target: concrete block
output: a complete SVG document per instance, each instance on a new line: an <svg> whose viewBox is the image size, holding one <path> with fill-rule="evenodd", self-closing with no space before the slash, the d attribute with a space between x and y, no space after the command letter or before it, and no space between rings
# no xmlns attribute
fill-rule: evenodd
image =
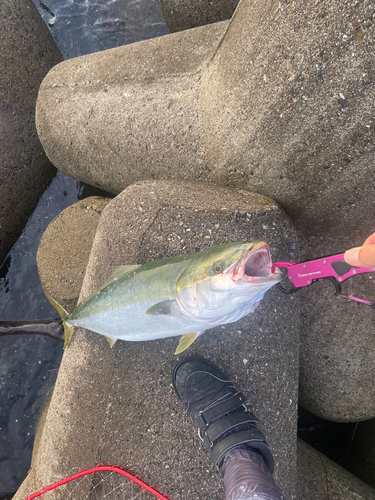
<svg viewBox="0 0 375 500"><path fill-rule="evenodd" d="M373 203L374 85L373 63L374 31L372 6L367 2L296 2L280 5L270 2L242 0L230 22L217 23L66 62L52 70L42 84L38 101L38 132L49 157L58 168L81 179L117 193L136 180L173 178L208 181L261 193L276 199L306 234L341 234L344 229L365 237L372 228Z"/></svg>
<svg viewBox="0 0 375 500"><path fill-rule="evenodd" d="M353 437L353 442L350 451L351 452L350 461L349 460L345 462L345 467L362 480L375 488L375 476L374 472L375 468L375 419L360 422L357 427Z"/></svg>
<svg viewBox="0 0 375 500"><path fill-rule="evenodd" d="M214 2L197 0L193 1L169 0L158 0L158 4L166 22L168 27L171 32L176 32L230 19L238 3L238 0L218 0Z"/></svg>
<svg viewBox="0 0 375 500"><path fill-rule="evenodd" d="M369 3L353 2L343 3L338 0L328 3L311 0L304 3L294 2L279 5L273 2L241 0L226 33L203 77L201 100L201 132L208 166L213 168L215 181L227 185L241 187L273 197L283 206L306 235L341 234L345 231L369 234L373 227L374 131L374 67L372 63L374 44L373 10Z"/></svg>
<svg viewBox="0 0 375 500"><path fill-rule="evenodd" d="M375 500L375 489L348 472L311 447L301 440L298 440L298 473L299 477L298 488L298 496L299 500Z"/></svg>
<svg viewBox="0 0 375 500"><path fill-rule="evenodd" d="M36 133L35 122L35 107L39 85L50 68L61 61L62 57L52 37L31 0L3 0L0 5L0 42L2 56L0 66L0 115L2 126L2 139L0 143L0 265L21 232L44 190L49 184L56 172L44 153Z"/></svg>
<svg viewBox="0 0 375 500"><path fill-rule="evenodd" d="M375 355L375 345L373 341L373 333L374 309L336 296L333 284L325 280L321 280L298 293L301 303L300 383L299 404L312 413L328 420L340 422L353 422L375 418L375 390L374 385L375 369L373 360ZM327 237L309 238L309 245L303 245L303 260L341 253L346 249L357 245L362 240L355 240L351 234L344 233L341 238ZM351 278L342 283L342 294L350 294L360 298L375 300L374 279L372 275L362 274Z"/></svg>
<svg viewBox="0 0 375 500"><path fill-rule="evenodd" d="M130 184L143 179L206 179L208 171L200 138L199 118L200 84L203 70L227 27L227 22L133 44L97 53L95 58L87 56L65 61L51 70L41 85L36 112L37 130L46 152L53 164L69 175L113 193L117 194Z"/></svg>
<svg viewBox="0 0 375 500"><path fill-rule="evenodd" d="M88 260L101 214L110 199L94 196L79 201L61 212L48 226L43 235L38 248L37 261L39 275L45 293L57 300L66 310L74 310L77 304L79 295L81 290Z"/></svg>
<svg viewBox="0 0 375 500"><path fill-rule="evenodd" d="M37 484L47 484L54 477L64 475L73 467L88 467L99 463L118 464L165 490L176 500L197 495L202 498L221 499L223 494L222 484L170 384L171 369L178 358L172 355L179 339L175 338L144 342L117 342L112 350L103 336L77 328L70 346L65 352L34 463ZM271 199L244 191L205 186L201 184L170 182L143 182L129 187L107 205L101 216L80 296L81 300L101 284L118 264L142 263L169 256L190 253L207 246L243 239L261 239L268 242L273 255L282 258L297 258L298 247L294 230L288 218ZM251 406L261 421L261 426L275 455L277 480L287 498L295 498L296 464L296 412L297 408L299 307L296 299L284 296L273 287L254 313L235 323L211 330L203 334L184 355L199 354L207 357L219 365L245 394ZM44 287L56 280L52 274L44 277Z"/></svg>
<svg viewBox="0 0 375 500"><path fill-rule="evenodd" d="M93 197L82 201L65 210L48 227L41 242L38 254L38 267L45 290L68 308L74 306L73 302L78 292L71 292L71 287L79 287L82 283L83 273L87 266L90 252L99 220L100 212L108 200ZM322 500L336 498L348 500L369 500L374 498L374 491L349 473L300 440L297 447L298 481L298 498L302 500ZM46 485L46 479L41 472L40 463L47 459L49 446L45 443L46 435L52 434L52 429L44 431L50 401L49 397L38 420L31 467L30 472L15 496L15 500L21 500ZM360 424L356 433L353 445L353 456L360 469L354 471L368 482L371 478L372 448L371 421ZM211 467L196 441L189 422L184 419L182 430L178 430L180 441L184 432L190 433L181 444L189 451L191 446L198 451L202 466ZM172 403L171 412L177 422L183 418L183 410L170 395L168 387L168 397ZM180 226L181 212L174 215L178 221L178 230L185 225ZM51 411L53 420L61 402L56 401L57 409ZM158 381L157 392L163 392L162 384ZM244 220L243 214L237 216L238 223ZM127 415L128 409L124 407L121 415ZM63 265L63 274L61 274L61 265L56 265L60 261ZM215 480L220 486L220 479L216 475ZM138 423L145 417L137 416ZM186 441L192 433L192 442ZM176 456L175 446L172 442L173 452ZM151 471L150 480L155 482ZM192 465L197 458L192 456ZM218 228L214 227L216 233L220 228L220 222ZM108 350L104 342L103 351ZM224 354L224 358L228 358L229 352ZM250 359L246 366L254 362ZM140 203L146 201L140 197ZM61 478L68 473L63 472ZM70 391L68 383L66 390ZM96 408L93 414L98 414ZM126 434L122 439L127 440ZM54 435L53 440L59 438ZM166 373L165 380L169 377ZM62 383L60 378L58 385Z"/></svg>

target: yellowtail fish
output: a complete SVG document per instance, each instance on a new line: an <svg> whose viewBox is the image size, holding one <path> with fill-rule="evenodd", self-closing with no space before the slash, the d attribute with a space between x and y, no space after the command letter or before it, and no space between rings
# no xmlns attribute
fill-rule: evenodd
<svg viewBox="0 0 375 500"><path fill-rule="evenodd" d="M130 341L144 341L182 335L175 354L179 354L192 344L194 340L206 330L213 327L236 321L253 311L261 301L266 291L281 280L281 275L278 269L271 275L272 262L267 244L263 242L232 242L192 254L160 260L141 265L124 266L118 267L106 283L79 304L74 312L70 314L55 301L48 296L51 303L62 317L65 329L65 347L69 343L71 335L70 330L71 326L79 326L104 335L112 346L118 339Z"/></svg>

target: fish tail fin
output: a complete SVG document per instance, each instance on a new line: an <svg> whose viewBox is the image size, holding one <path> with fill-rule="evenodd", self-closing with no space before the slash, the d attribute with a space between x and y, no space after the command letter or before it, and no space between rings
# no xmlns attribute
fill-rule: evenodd
<svg viewBox="0 0 375 500"><path fill-rule="evenodd" d="M71 341L72 333L71 331L72 327L68 327L65 323L66 319L68 318L69 314L61 305L50 296L47 293L46 296L51 305L55 308L61 317L63 321L65 339L64 340L64 344L63 348L66 349L70 342Z"/></svg>
<svg viewBox="0 0 375 500"><path fill-rule="evenodd" d="M61 317L64 322L69 315L69 313L56 301L50 296L47 293L46 296L51 305L55 308Z"/></svg>
<svg viewBox="0 0 375 500"><path fill-rule="evenodd" d="M64 329L64 342L63 349L66 349L70 343L72 336L72 327L68 327L65 323L63 323Z"/></svg>

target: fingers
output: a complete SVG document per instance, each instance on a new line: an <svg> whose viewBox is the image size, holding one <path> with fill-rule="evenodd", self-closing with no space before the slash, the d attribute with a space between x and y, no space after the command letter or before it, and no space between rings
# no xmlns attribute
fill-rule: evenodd
<svg viewBox="0 0 375 500"><path fill-rule="evenodd" d="M375 267L375 232L368 238L367 238L363 246L350 249L351 250L346 251L344 257L346 262L351 265L358 267Z"/></svg>
<svg viewBox="0 0 375 500"><path fill-rule="evenodd" d="M375 233L372 234L372 235L367 238L364 244L364 245L368 245L375 244Z"/></svg>
<svg viewBox="0 0 375 500"><path fill-rule="evenodd" d="M359 267L374 267L375 265L375 244L367 244L362 247L359 251L358 255Z"/></svg>
<svg viewBox="0 0 375 500"><path fill-rule="evenodd" d="M360 267L359 262L359 250L362 248L360 247L355 247L357 248L353 248L345 252L344 257L345 261L349 264L353 266Z"/></svg>

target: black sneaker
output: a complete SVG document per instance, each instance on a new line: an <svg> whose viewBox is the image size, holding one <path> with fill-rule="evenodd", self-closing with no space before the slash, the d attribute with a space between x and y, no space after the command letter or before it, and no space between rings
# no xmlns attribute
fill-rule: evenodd
<svg viewBox="0 0 375 500"><path fill-rule="evenodd" d="M273 473L274 463L272 454L263 434L256 426L258 419L246 408L244 395L236 389L225 375L216 367L204 358L192 356L180 360L174 367L172 371L172 384L177 395L183 404L194 425L198 430L198 434L211 456L212 461L217 467L221 466L225 453L236 446L246 444L261 454L269 470Z"/></svg>

